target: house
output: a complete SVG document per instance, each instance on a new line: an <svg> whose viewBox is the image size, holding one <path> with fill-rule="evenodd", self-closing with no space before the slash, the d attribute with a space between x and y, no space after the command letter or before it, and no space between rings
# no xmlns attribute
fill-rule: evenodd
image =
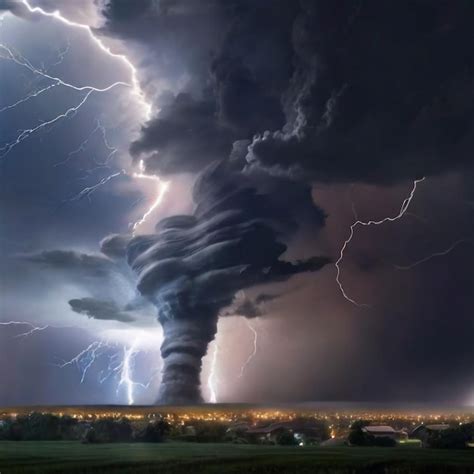
<svg viewBox="0 0 474 474"><path fill-rule="evenodd" d="M329 436L325 424L303 419L284 422L279 422L273 423L267 426L250 428L247 430L247 434L256 436L261 441L265 441L276 442L280 433L287 431L291 432L300 446L310 443L325 441Z"/></svg>
<svg viewBox="0 0 474 474"><path fill-rule="evenodd" d="M452 427L448 424L433 424L427 425L421 424L414 429L410 434L410 438L415 439L419 439L422 443L423 446L427 446L429 438L436 435L436 434L448 429Z"/></svg>
<svg viewBox="0 0 474 474"><path fill-rule="evenodd" d="M363 432L376 437L387 437L398 441L400 440L404 440L408 438L408 434L403 430L397 431L393 427L385 425L375 426L369 425L362 428Z"/></svg>

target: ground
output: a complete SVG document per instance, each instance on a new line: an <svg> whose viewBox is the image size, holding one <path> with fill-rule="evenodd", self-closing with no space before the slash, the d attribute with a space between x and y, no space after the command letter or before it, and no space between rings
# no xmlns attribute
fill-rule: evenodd
<svg viewBox="0 0 474 474"><path fill-rule="evenodd" d="M158 444L144 444L146 443L89 445L73 442L0 442L0 474L39 473L69 473L73 474L92 473L142 474L155 472L175 474L210 473L216 474L231 473L264 473L363 474L367 473L376 474L446 474L451 473L474 474L474 450L455 451L414 448L366 448L344 447L331 448L260 446L256 445L210 444L170 442Z"/></svg>

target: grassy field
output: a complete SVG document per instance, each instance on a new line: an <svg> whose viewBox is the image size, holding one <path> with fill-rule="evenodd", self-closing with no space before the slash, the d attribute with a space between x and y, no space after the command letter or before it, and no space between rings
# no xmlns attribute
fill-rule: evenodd
<svg viewBox="0 0 474 474"><path fill-rule="evenodd" d="M85 445L77 442L0 442L0 474L37 473L118 473L123 474L167 473L174 474L211 473L215 474L234 473L254 473L373 474L446 474L453 473L472 474L474 470L474 450L452 451L405 448L328 448L306 447L301 448L289 447L246 445L184 443L170 442L159 444L146 444L142 443L126 444Z"/></svg>

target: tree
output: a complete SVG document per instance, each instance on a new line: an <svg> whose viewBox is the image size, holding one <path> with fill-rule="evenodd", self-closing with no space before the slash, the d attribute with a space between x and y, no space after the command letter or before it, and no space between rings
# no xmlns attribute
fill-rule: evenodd
<svg viewBox="0 0 474 474"><path fill-rule="evenodd" d="M154 422L150 422L136 437L136 441L147 442L162 442L169 433L170 431L170 424L163 420L159 420Z"/></svg>
<svg viewBox="0 0 474 474"><path fill-rule="evenodd" d="M93 443L129 442L132 438L132 428L129 420L126 419L116 420L109 418L101 419L94 422L92 426L86 433L84 440L84 442Z"/></svg>
<svg viewBox="0 0 474 474"><path fill-rule="evenodd" d="M473 433L473 423L468 423L470 424L462 425L457 427L446 429L442 431L431 433L427 441L427 445L432 448L447 449L463 449L467 447L467 443L472 439Z"/></svg>
<svg viewBox="0 0 474 474"><path fill-rule="evenodd" d="M282 430L277 434L276 438L276 442L278 445L287 446L292 446L297 445L297 441L294 436L293 433L288 430L284 429L286 430Z"/></svg>

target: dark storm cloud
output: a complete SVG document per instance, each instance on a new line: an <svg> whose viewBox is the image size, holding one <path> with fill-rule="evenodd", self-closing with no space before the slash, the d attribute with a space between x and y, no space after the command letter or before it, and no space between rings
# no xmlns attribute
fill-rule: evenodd
<svg viewBox="0 0 474 474"><path fill-rule="evenodd" d="M151 48L161 45L182 58L188 75L206 76L197 95L176 97L172 106L167 106L142 131L142 135L131 147L135 154L148 154L146 161L148 168L164 172L195 171L215 159L217 153L231 149L233 140L255 138L246 154L248 161L277 173L285 173L295 178L324 181L358 181L386 183L438 173L472 162L474 102L474 51L467 46L472 40L470 19L474 14L473 2L461 2L455 6L442 2L416 1L408 7L402 3L363 2L359 4L349 1L333 3L305 1L299 2L206 2L203 6L176 0L157 4L144 2L140 15L133 13L131 23L121 14L123 3L110 1L106 10L107 23L103 32L137 40ZM147 26L149 12L162 22L167 18L190 26L183 41L179 41L181 29L132 29L138 15ZM180 53L187 47L200 59L186 61ZM204 26L210 17L215 20L214 35L206 34ZM175 49L162 41L166 35L180 44ZM189 147L196 147L196 153L186 157Z"/></svg>
<svg viewBox="0 0 474 474"><path fill-rule="evenodd" d="M106 237L100 242L100 249L103 254L112 259L124 259L126 255L126 248L130 240L130 237L119 234L114 234Z"/></svg>
<svg viewBox="0 0 474 474"><path fill-rule="evenodd" d="M116 270L115 264L107 258L97 255L92 255L81 253L75 251L57 250L46 250L36 254L18 256L25 261L40 265L47 268L73 273L79 275L94 277L107 277L111 272Z"/></svg>
<svg viewBox="0 0 474 474"><path fill-rule="evenodd" d="M224 310L220 315L223 316L232 316L236 315L248 318L255 318L266 314L265 304L278 298L280 295L269 294L265 293L260 293L255 298L251 298L244 295L243 297L236 296L230 307Z"/></svg>
<svg viewBox="0 0 474 474"><path fill-rule="evenodd" d="M162 108L157 118L149 122L141 129L141 138L133 143L130 150L133 156L143 158L146 168L150 171L165 174L184 172L197 172L209 163L230 153L232 141L238 137L229 129L218 123L215 103L211 100L196 100L186 93L179 93L170 103Z"/></svg>
<svg viewBox="0 0 474 474"><path fill-rule="evenodd" d="M166 0L162 1L146 1L132 2L121 0L110 0L105 3L102 12L105 22L104 26L95 31L99 34L115 37L126 41L128 45L135 46L141 58L143 85L154 95L154 83L159 73L159 79L167 81L172 86L185 83L188 89L198 94L207 82L209 59L214 49L220 42L225 29L220 10L222 3L215 0L207 0L200 2Z"/></svg>
<svg viewBox="0 0 474 474"><path fill-rule="evenodd" d="M85 315L91 318L99 320L117 321L126 323L135 321L135 318L121 308L113 301L104 301L93 298L83 298L79 299L73 299L69 301L69 305L74 312Z"/></svg>
<svg viewBox="0 0 474 474"><path fill-rule="evenodd" d="M325 181L353 181L390 182L433 174L471 162L474 142L474 94L473 90L474 50L466 46L472 39L471 19L474 13L474 5L470 2L460 2L456 6L441 2L416 1L408 6L402 3L364 2L358 5L353 2L305 2L303 12L294 25L293 37L295 72L286 97L287 125L280 131L266 134L255 140L247 158L269 168L284 170L297 177Z"/></svg>
<svg viewBox="0 0 474 474"><path fill-rule="evenodd" d="M201 360L216 332L217 316L222 308L229 305L237 291L259 284L285 280L296 273L317 271L330 261L325 257L314 257L304 261L290 262L280 259L287 247L281 240L285 238L278 231L281 227L281 209L273 203L270 196L258 193L249 179L237 171L231 171L226 163L216 163L209 166L199 177L194 186L193 195L196 207L193 215L168 217L156 225L156 234L134 237L128 247L128 261L139 276L138 289L157 305L159 319L164 329L164 342L161 349L164 362L164 370L159 400L163 402L193 402L200 400L199 379Z"/></svg>
<svg viewBox="0 0 474 474"><path fill-rule="evenodd" d="M142 128L141 136L132 144L131 151L134 156L143 158L148 169L166 174L186 171L197 172L216 159L221 159L230 153L234 140L249 138L268 129L277 129L284 125L285 117L281 105L281 98L291 74L291 21L298 9L285 1L259 2L206 2L170 1L155 3L144 3L127 18L125 4L119 1L109 1L104 10L106 21L101 33L131 40L149 50L142 68L145 77L156 75L169 79L171 89L177 83L185 83L173 99L162 103L164 95L159 99L160 113ZM268 21L261 21L266 16Z"/></svg>

